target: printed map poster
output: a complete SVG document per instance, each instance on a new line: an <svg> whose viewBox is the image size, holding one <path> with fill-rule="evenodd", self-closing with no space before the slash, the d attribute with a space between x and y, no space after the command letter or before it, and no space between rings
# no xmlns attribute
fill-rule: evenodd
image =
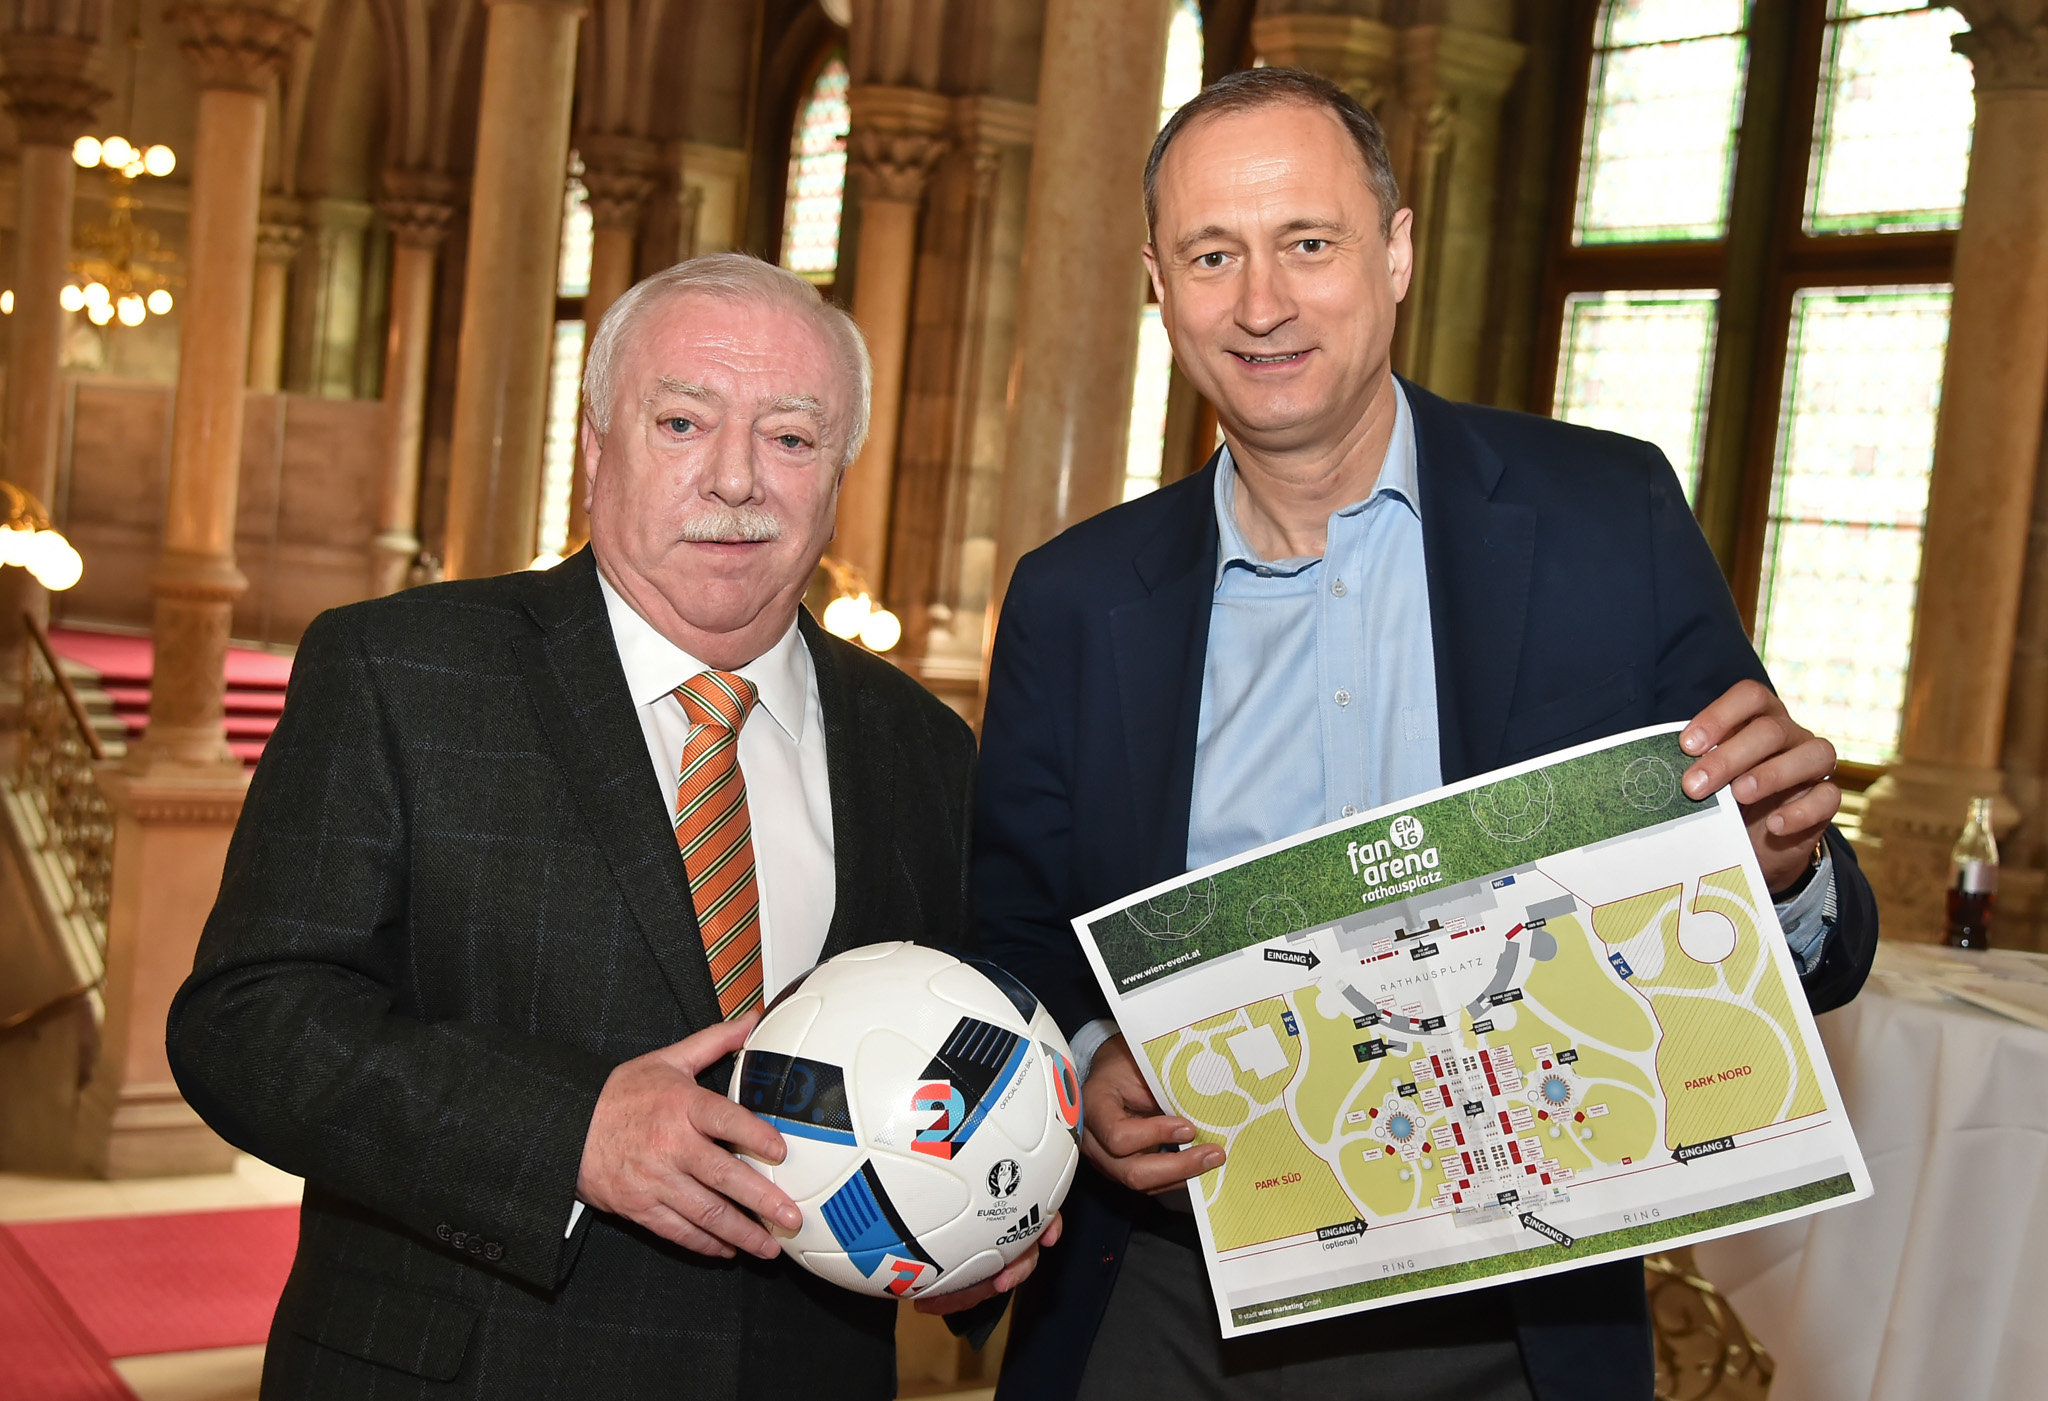
<svg viewBox="0 0 2048 1401"><path fill-rule="evenodd" d="M1075 920L1076 931L1155 1095L1228 1152L1226 1164L1189 1184L1223 1330L1228 1337L1670 1248L1863 1199L1870 1183L1735 802L1726 792L1695 803L1678 786L1689 761L1672 726L1634 732L1450 787L1211 866Z"/></svg>

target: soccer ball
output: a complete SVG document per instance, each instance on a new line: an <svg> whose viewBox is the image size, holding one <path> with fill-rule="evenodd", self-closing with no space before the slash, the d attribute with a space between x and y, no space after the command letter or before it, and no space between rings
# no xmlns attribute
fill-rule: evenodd
<svg viewBox="0 0 2048 1401"><path fill-rule="evenodd" d="M994 1276L1039 1236L1066 1195L1077 1167L1082 1110L1072 1053L1051 1017L1018 981L994 965L899 941L855 948L819 966L780 994L745 1042L730 1086L733 1100L770 1122L783 1136L788 1156L780 1165L745 1159L789 1194L804 1216L796 1232L774 1228L790 1258L823 1279L862 1293L903 1298L951 1292Z"/></svg>

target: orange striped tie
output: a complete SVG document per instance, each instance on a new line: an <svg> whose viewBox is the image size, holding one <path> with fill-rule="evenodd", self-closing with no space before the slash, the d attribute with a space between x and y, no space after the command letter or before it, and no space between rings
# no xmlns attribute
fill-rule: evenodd
<svg viewBox="0 0 2048 1401"><path fill-rule="evenodd" d="M707 670L674 691L693 727L682 754L673 827L686 867L708 963L723 1015L729 1020L755 1007L762 998L759 898L744 777L738 764L737 737L758 696L755 684L733 673Z"/></svg>

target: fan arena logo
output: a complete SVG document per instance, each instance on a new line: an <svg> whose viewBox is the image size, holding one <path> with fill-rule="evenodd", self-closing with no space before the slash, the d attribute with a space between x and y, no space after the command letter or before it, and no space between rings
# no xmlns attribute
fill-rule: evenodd
<svg viewBox="0 0 2048 1401"><path fill-rule="evenodd" d="M1376 840L1354 841L1347 844L1347 855L1352 873L1364 881L1366 888L1362 898L1368 901L1396 891L1433 883L1441 877L1435 873L1440 865L1440 852L1436 846L1424 847L1425 831L1422 822L1412 814L1403 814L1393 819L1385 837ZM1393 883L1406 881L1405 885L1396 887Z"/></svg>

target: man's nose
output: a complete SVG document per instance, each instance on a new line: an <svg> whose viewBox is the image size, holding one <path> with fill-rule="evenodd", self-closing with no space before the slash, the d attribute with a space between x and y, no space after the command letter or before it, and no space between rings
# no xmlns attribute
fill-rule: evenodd
<svg viewBox="0 0 2048 1401"><path fill-rule="evenodd" d="M740 505L753 500L759 481L752 433L728 428L715 442L706 489L713 496L728 505Z"/></svg>
<svg viewBox="0 0 2048 1401"><path fill-rule="evenodd" d="M1239 291L1236 319L1245 330L1257 335L1269 334L1292 319L1295 314L1295 307L1283 272L1272 258L1255 256L1247 260Z"/></svg>

